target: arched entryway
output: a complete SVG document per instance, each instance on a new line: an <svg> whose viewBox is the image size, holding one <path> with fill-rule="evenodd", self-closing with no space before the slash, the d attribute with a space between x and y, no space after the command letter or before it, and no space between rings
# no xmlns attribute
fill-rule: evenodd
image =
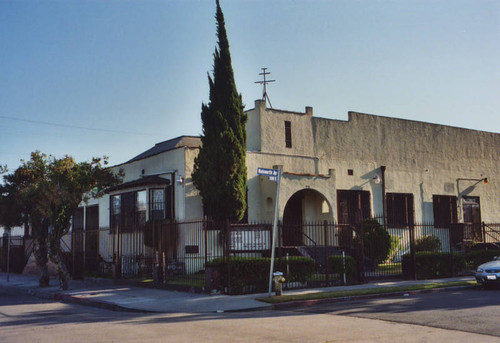
<svg viewBox="0 0 500 343"><path fill-rule="evenodd" d="M314 222L333 219L331 208L326 198L318 191L310 189L303 189L293 194L288 200L285 206L283 218L282 244L287 247L304 245L304 240L306 239L304 231L304 222Z"/></svg>

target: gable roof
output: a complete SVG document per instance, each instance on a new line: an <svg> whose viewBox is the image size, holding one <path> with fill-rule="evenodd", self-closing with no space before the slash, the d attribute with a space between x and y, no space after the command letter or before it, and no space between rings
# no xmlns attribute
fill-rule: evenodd
<svg viewBox="0 0 500 343"><path fill-rule="evenodd" d="M136 156L130 160L125 163L133 162L139 160L146 158L168 151L183 147L190 148L199 148L201 145L201 138L194 136L182 136L175 138L155 144L155 146Z"/></svg>

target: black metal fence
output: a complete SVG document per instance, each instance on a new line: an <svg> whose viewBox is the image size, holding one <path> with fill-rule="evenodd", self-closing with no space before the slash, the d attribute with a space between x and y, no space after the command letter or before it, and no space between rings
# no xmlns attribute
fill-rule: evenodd
<svg viewBox="0 0 500 343"><path fill-rule="evenodd" d="M33 248L33 240L28 239L21 236L11 236L9 240L9 235L5 234L1 239L0 248L0 270L4 272L21 273L24 268Z"/></svg>
<svg viewBox="0 0 500 343"><path fill-rule="evenodd" d="M89 276L153 279L158 285L175 285L207 290L220 289L227 291L231 289L231 261L235 258L270 258L272 251L273 228L271 223L232 224L228 222L216 223L206 220L183 222L175 222L168 220L158 220L148 222L126 230L103 228L96 230L76 230L63 237L61 243L68 267L74 279ZM379 225L390 238L390 246L380 255L380 242L373 238L364 239L367 229L362 224L352 225L326 221L291 224L278 223L275 254L276 260L275 269L284 273L285 279L292 280L293 259L300 257L308 259L311 267L305 280L285 283L285 287L313 287L392 278L414 277L416 273L404 271L403 260L405 256L410 256L409 262L414 262L413 257L420 240L425 237L435 237L440 252L464 251L476 243L498 244L500 240L500 224L488 224L482 223L477 225L455 224L445 228L437 228L431 223L415 223L409 226L385 227L383 218L378 218ZM20 265L26 261L26 241L11 237L11 261ZM7 244L4 238L0 251L0 267L5 271ZM209 263L218 260L223 262L223 268L215 272L205 268ZM11 264L11 271L23 270Z"/></svg>

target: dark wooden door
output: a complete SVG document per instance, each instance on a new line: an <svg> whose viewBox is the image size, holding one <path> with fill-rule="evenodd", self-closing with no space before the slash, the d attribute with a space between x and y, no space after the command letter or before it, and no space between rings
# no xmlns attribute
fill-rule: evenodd
<svg viewBox="0 0 500 343"><path fill-rule="evenodd" d="M482 241L481 224L480 197L463 197L462 201L463 215L465 227L471 237L468 238L474 241Z"/></svg>
<svg viewBox="0 0 500 343"><path fill-rule="evenodd" d="M84 252L84 208L80 206L76 211L73 216L72 225L72 251L71 260L72 268L70 268L72 277L74 279L82 279L84 276L85 263Z"/></svg>
<svg viewBox="0 0 500 343"><path fill-rule="evenodd" d="M303 211L302 207L303 199L303 195L300 191L291 197L288 201L285 207L283 219L283 231L282 235L283 239L283 246L303 246Z"/></svg>
<svg viewBox="0 0 500 343"><path fill-rule="evenodd" d="M86 207L85 212L86 212L85 219L85 268L87 272L93 273L98 273L99 269L99 208L97 204L96 206L92 206Z"/></svg>

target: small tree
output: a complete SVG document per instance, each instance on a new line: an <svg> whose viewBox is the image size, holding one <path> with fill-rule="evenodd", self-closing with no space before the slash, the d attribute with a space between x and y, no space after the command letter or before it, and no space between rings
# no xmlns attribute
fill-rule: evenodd
<svg viewBox="0 0 500 343"><path fill-rule="evenodd" d="M48 251L47 243L48 233L48 219L47 221L48 210L46 202L46 192L48 188L47 167L47 156L37 151L32 153L30 161L23 161L22 165L12 173L4 176L5 183L3 187L5 191L5 196L17 204L15 207L16 213L11 213L11 215L22 217L25 221L30 223L35 244L34 249L34 255L38 266L40 270L40 278L39 283L40 287L49 286L49 279L47 265L48 259L47 255Z"/></svg>
<svg viewBox="0 0 500 343"><path fill-rule="evenodd" d="M246 150L246 131L245 124L247 119L241 97L237 91L232 66L223 13L218 0L216 1L217 9L216 16L217 24L218 46L214 54L213 80L209 75L210 97L208 105L203 104L201 114L203 133L201 137L202 146L198 155L194 162L193 181L201 195L205 212L209 216L216 220L227 219L239 221L243 218L246 210L246 166L245 162Z"/></svg>
<svg viewBox="0 0 500 343"><path fill-rule="evenodd" d="M41 270L40 286L47 286L49 281L47 270L47 252L52 261L58 265L58 271L62 290L68 288L69 274L62 258L60 240L70 229L72 216L82 201L86 201L90 196L97 197L102 195L106 188L121 182L121 173L116 174L110 169L104 167L107 163L107 159L94 158L91 162L76 163L69 155L59 159L36 152L31 154L31 160L22 164L14 173L6 176L7 186L22 205L19 208L20 213L29 218L36 244L35 255L37 263Z"/></svg>
<svg viewBox="0 0 500 343"><path fill-rule="evenodd" d="M50 203L49 220L52 227L49 242L49 255L51 260L58 265L58 271L62 289L68 289L69 274L62 257L62 252L60 244L61 238L70 230L72 217L82 200L86 202L90 196L94 197L98 197L102 196L107 188L115 185L121 182L121 172L117 175L110 169L104 167L107 163L107 159L95 158L90 162L86 162L76 163L73 158L67 156L61 159L52 159L49 168L49 177L51 189L47 194L49 205Z"/></svg>

